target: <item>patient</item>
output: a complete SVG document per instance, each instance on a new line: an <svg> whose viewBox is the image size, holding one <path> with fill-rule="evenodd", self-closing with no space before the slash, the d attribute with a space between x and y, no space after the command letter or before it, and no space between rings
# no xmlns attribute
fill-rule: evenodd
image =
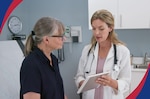
<svg viewBox="0 0 150 99"><path fill-rule="evenodd" d="M20 71L20 83L21 87L20 92L20 99L67 99L67 98L64 93L64 89L63 82L59 69L58 63L58 59L52 53L52 51L62 48L64 40L64 30L65 30L64 26L61 21L51 17L43 17L37 21L32 32L30 34L27 40L25 47L25 56L26 56L22 63L22 65Z"/></svg>

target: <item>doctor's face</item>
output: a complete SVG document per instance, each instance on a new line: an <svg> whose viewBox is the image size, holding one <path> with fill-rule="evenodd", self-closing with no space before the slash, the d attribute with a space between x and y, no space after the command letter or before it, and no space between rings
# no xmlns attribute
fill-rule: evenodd
<svg viewBox="0 0 150 99"><path fill-rule="evenodd" d="M92 31L95 38L97 42L101 43L102 42L106 41L108 37L109 33L112 29L109 27L108 26L105 22L99 19L95 19L97 20L93 20L92 25Z"/></svg>

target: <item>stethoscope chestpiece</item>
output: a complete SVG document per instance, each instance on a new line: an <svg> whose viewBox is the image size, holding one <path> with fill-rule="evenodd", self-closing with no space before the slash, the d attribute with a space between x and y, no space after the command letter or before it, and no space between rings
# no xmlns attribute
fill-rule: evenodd
<svg viewBox="0 0 150 99"><path fill-rule="evenodd" d="M119 71L119 67L116 63L113 69L114 71L118 72Z"/></svg>

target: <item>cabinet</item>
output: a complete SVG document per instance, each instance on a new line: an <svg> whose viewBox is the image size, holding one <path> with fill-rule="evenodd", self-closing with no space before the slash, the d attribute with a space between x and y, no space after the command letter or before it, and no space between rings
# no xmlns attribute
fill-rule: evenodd
<svg viewBox="0 0 150 99"><path fill-rule="evenodd" d="M118 0L88 0L88 7L89 25L89 29L91 29L90 19L93 13L97 10L102 9L106 9L110 11L113 15L115 19L115 29L139 29L150 28L150 10L149 12L150 6L147 4L149 4L149 0Z"/></svg>
<svg viewBox="0 0 150 99"><path fill-rule="evenodd" d="M130 89L130 93L132 93L135 89L135 87L136 89L138 85L139 85L143 78L146 72L146 69L136 69L132 70L132 76Z"/></svg>
<svg viewBox="0 0 150 99"><path fill-rule="evenodd" d="M88 0L88 17L89 23L88 21L89 25L89 29L91 29L91 25L90 20L93 14L96 10L103 9L107 9L108 10L113 14L114 18L118 17L115 15L117 15L117 11L118 7L117 9L118 5L117 0ZM115 24L117 24L117 21L115 21Z"/></svg>
<svg viewBox="0 0 150 99"><path fill-rule="evenodd" d="M150 28L150 16L149 12L150 12L149 10L150 8L148 4L149 4L149 0L119 0L119 5L118 9L119 7L118 11L119 15L118 13L119 16L120 28L129 29L145 28Z"/></svg>
<svg viewBox="0 0 150 99"><path fill-rule="evenodd" d="M129 97L127 96L132 93L138 86L142 80L146 72L146 69L140 69L132 68L132 72L131 75L132 75L130 87L129 91L125 93L124 94L125 97Z"/></svg>

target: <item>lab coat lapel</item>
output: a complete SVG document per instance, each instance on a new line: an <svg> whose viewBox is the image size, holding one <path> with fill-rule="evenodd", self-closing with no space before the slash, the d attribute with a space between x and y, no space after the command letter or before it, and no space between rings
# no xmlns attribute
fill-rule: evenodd
<svg viewBox="0 0 150 99"><path fill-rule="evenodd" d="M97 43L95 47L94 54L94 56L97 64L98 55L99 45L98 43Z"/></svg>
<svg viewBox="0 0 150 99"><path fill-rule="evenodd" d="M109 58L114 57L114 51L113 44L111 44L111 47L108 53L106 60L111 59Z"/></svg>
<svg viewBox="0 0 150 99"><path fill-rule="evenodd" d="M114 59L113 61L111 61L112 59L113 56L114 58L114 51L113 44L112 44L107 56L104 64L104 67L103 71L110 71L113 67L114 63Z"/></svg>
<svg viewBox="0 0 150 99"><path fill-rule="evenodd" d="M92 49L92 53L94 53L89 55L89 60L92 60L87 62L89 63L87 64L89 68L91 66L92 67L91 70L91 74L95 74L96 72L97 64L98 54L98 50L99 46L100 45L96 44L95 48ZM89 69L90 71L90 68Z"/></svg>

